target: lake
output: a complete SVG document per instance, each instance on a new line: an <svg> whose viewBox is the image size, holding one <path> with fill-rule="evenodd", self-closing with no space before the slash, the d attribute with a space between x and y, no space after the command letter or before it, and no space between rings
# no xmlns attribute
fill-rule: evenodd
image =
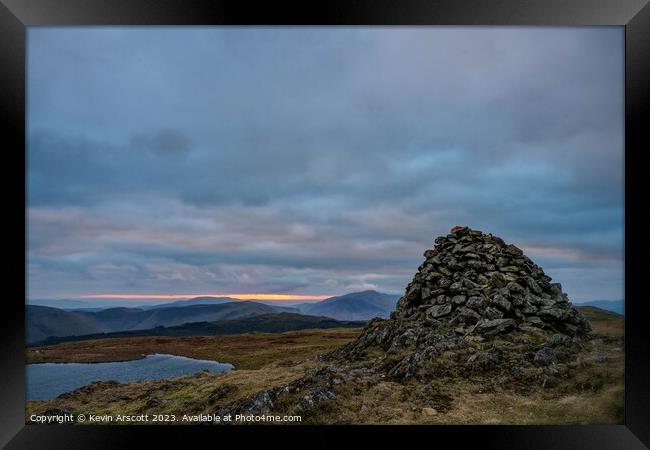
<svg viewBox="0 0 650 450"><path fill-rule="evenodd" d="M206 370L216 373L227 372L235 368L230 364L204 360L200 360L179 356L163 354L151 354L142 359L122 362L90 363L50 363L28 364L26 368L26 396L28 400L45 399L52 399L63 393L76 389L95 381L111 381L126 382L148 380L155 380L193 374Z"/></svg>

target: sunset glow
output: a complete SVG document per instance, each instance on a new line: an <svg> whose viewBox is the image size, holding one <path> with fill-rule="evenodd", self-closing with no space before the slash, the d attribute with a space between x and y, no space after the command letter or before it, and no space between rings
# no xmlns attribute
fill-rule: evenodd
<svg viewBox="0 0 650 450"><path fill-rule="evenodd" d="M316 301L323 300L333 296L331 295L308 295L286 294L240 294L220 293L218 294L97 294L80 296L80 298L111 299L131 299L135 300L146 299L162 299L166 300L181 299L188 299L198 297L227 297L242 300L268 300L289 301L293 300Z"/></svg>

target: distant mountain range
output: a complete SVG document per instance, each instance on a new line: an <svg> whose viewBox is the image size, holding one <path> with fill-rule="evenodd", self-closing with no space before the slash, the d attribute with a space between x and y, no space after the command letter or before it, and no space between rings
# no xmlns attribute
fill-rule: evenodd
<svg viewBox="0 0 650 450"><path fill-rule="evenodd" d="M156 309L172 307L181 307L195 305L210 305L245 301L229 297L221 297L201 296L186 300L181 300L164 303L154 303L151 301L146 302L131 300L95 300L91 301L59 299L29 299L27 305L43 306L67 310L95 312L119 307L145 309ZM298 308L292 304L297 302L277 301L251 300L245 300L269 305L287 312L299 312Z"/></svg>
<svg viewBox="0 0 650 450"><path fill-rule="evenodd" d="M278 332L308 328L324 328L336 326L356 326L375 317L387 318L394 309L399 296L386 294L370 290L328 298L322 301L301 303L291 306L279 306L269 302L246 301L225 297L199 297L162 304L145 305L134 307L90 308L91 302L70 300L50 301L70 309L66 309L30 304L26 305L27 327L27 342L32 343L51 338L92 335L104 337L116 335L149 335L153 332L174 335L203 333L208 334L242 333L252 331ZM624 301L601 301L574 302L576 306L592 306L619 314L624 314Z"/></svg>
<svg viewBox="0 0 650 450"><path fill-rule="evenodd" d="M75 309L63 309L31 304L26 305L27 325L27 341L31 343L54 337L89 335L100 335L153 329L160 327L170 328L195 323L211 323L203 332L230 329L235 330L264 331L294 329L302 329L308 325L319 328L351 321L366 321L376 317L386 318L395 307L398 296L385 294L374 291L365 291L329 298L320 302L298 304L293 307L273 305L269 302L244 301L225 297L200 297L163 304L136 307L88 308L90 302L61 300L65 306L83 306ZM239 319L248 319L243 322L231 322ZM249 318L263 316L253 320Z"/></svg>
<svg viewBox="0 0 650 450"><path fill-rule="evenodd" d="M340 320L368 320L376 317L387 318L395 308L399 296L380 293L373 290L368 290L330 298L313 304L303 304L299 306L301 312L307 314L325 316Z"/></svg>
<svg viewBox="0 0 650 450"><path fill-rule="evenodd" d="M240 300L228 297L214 297L204 296L202 297L197 297L187 300L181 300L169 303L160 304L149 306L141 306L140 309L156 309L176 307L182 307L196 305L209 305L222 304L234 302L253 302L259 304L263 304L272 307L275 311L290 312L296 313L300 312L299 308L277 305L270 301Z"/></svg>
<svg viewBox="0 0 650 450"><path fill-rule="evenodd" d="M624 300L592 300L594 301L580 302L572 302L576 306L593 306L605 310L617 313L617 314L624 315Z"/></svg>
<svg viewBox="0 0 650 450"><path fill-rule="evenodd" d="M94 312L88 311L68 311L43 306L27 305L26 309L27 321L27 342L39 341L49 337L55 337L86 334L107 333L111 332L148 329L162 326L166 327L180 325L191 322L210 322L222 320L230 320L244 317L279 312L274 307L250 301L237 301L214 305L191 305L183 307L157 308L151 309L129 308L112 308Z"/></svg>
<svg viewBox="0 0 650 450"><path fill-rule="evenodd" d="M339 321L326 317L312 316L294 313L282 312L211 322L194 322L172 327L158 327L150 329L70 336L56 337L51 337L41 341L27 343L39 345L52 345L63 342L97 339L148 336L197 336L231 334L239 334L253 332L262 332L277 333L307 329L319 329L348 327L359 328L365 325L366 321Z"/></svg>

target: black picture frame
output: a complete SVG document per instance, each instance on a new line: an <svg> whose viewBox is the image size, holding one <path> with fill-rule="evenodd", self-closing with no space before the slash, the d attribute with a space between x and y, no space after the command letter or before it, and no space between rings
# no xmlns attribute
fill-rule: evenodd
<svg viewBox="0 0 650 450"><path fill-rule="evenodd" d="M234 439L242 445L252 436L282 446L340 445L352 431L387 444L432 445L446 441L456 446L474 443L482 448L571 449L587 448L624 449L646 448L650 443L650 390L649 335L647 323L648 300L642 296L645 249L643 233L647 226L642 214L648 185L642 158L648 147L648 108L650 104L650 7L647 0L545 0L444 0L353 0L253 2L225 0L157 0L0 0L0 122L3 126L4 156L9 156L3 176L5 216L4 253L19 262L8 264L4 274L11 289L4 298L2 320L0 444L12 449L73 449L128 448L138 442L186 445L196 437L224 445L226 439ZM49 25L210 25L477 25L562 26L610 25L625 27L625 269L625 344L625 425L539 426L259 427L118 427L25 425L24 343L25 199L25 63L26 27Z"/></svg>

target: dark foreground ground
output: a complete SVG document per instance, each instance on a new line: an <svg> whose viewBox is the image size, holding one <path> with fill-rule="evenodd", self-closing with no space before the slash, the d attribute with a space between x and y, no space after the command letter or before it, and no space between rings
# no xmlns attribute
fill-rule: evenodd
<svg viewBox="0 0 650 450"><path fill-rule="evenodd" d="M286 395L274 405L273 414L301 414L303 423L396 424L422 423L457 424L615 424L623 422L624 366L623 317L595 308L579 308L592 324L593 332L574 361L551 367L558 373L548 381L534 373L523 382L498 373L474 373L462 376L440 376L427 383L391 380L380 374L368 374L350 367L331 389L333 396L325 401L304 404L297 412L295 406L303 394L299 392ZM252 333L234 336L167 337L143 337L74 342L27 349L27 362L94 362L136 359L152 353L165 353L232 363L237 370L223 374L204 373L167 380L119 384L114 382L94 383L52 400L27 402L27 419L32 414L69 412L75 414L195 414L215 412L241 402L260 392L298 382L314 370L331 364L318 357L354 339L361 330L347 328L279 333ZM468 346L469 352L482 350L481 341ZM520 336L513 336L504 346L516 346ZM541 332L539 336L526 336L527 340L545 339ZM383 355L371 353L366 358L379 358Z"/></svg>

